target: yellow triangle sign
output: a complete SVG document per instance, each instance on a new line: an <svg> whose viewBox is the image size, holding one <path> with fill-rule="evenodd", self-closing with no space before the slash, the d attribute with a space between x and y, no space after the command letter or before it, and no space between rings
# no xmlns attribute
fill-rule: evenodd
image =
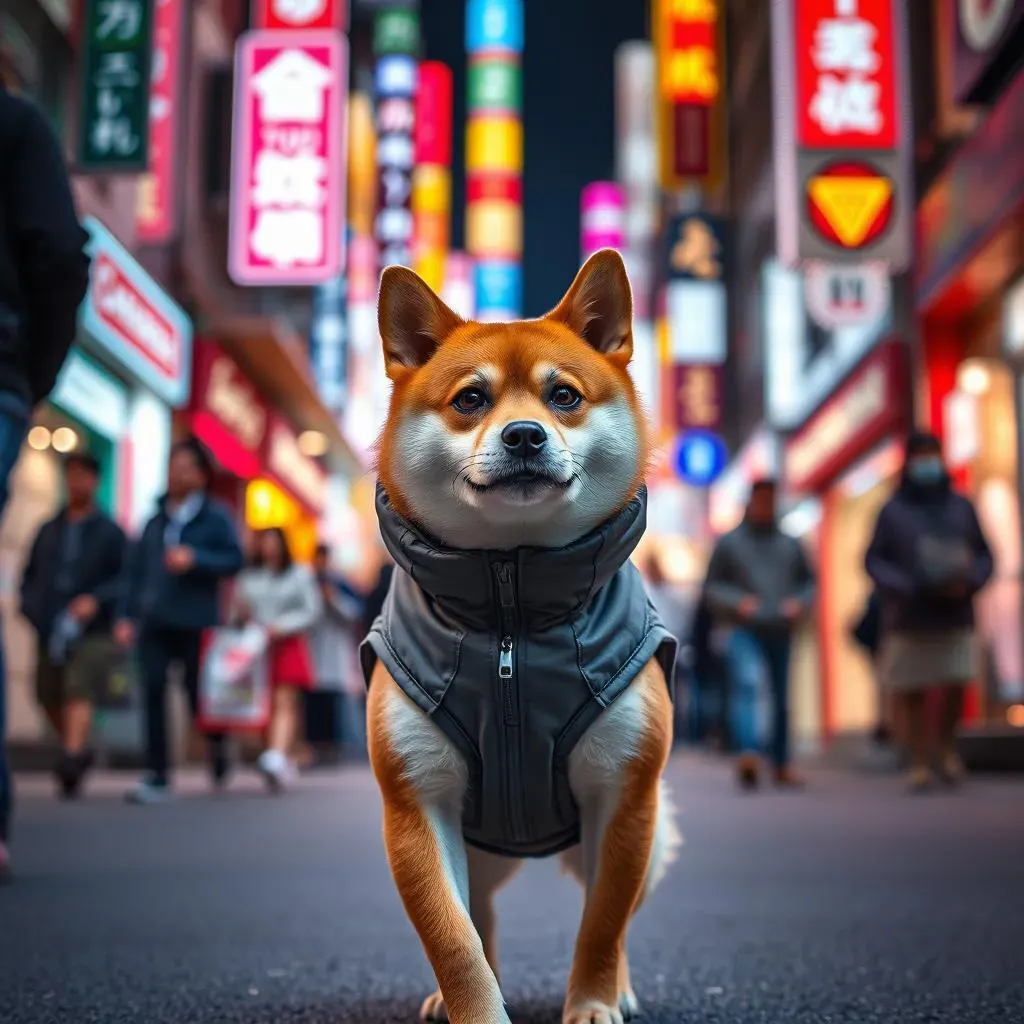
<svg viewBox="0 0 1024 1024"><path fill-rule="evenodd" d="M829 224L842 244L849 248L856 248L863 242L879 213L892 194L892 183L884 177L844 176L816 176L807 183L810 197Z"/></svg>

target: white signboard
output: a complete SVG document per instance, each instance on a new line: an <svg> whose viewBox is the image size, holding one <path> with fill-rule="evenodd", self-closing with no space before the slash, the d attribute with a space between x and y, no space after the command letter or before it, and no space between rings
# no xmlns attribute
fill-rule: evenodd
<svg viewBox="0 0 1024 1024"><path fill-rule="evenodd" d="M804 294L808 313L816 323L828 331L843 327L868 326L881 320L890 309L891 299L890 277L886 265L879 262L867 262L856 265L837 265L819 261L810 261L804 267Z"/></svg>

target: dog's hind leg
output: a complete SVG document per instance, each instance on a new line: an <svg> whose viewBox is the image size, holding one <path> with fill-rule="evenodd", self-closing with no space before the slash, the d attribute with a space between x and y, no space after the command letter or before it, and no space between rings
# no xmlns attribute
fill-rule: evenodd
<svg viewBox="0 0 1024 1024"><path fill-rule="evenodd" d="M404 694L379 662L371 682L368 703L368 733L370 760L383 797L385 846L393 878L407 913L420 938L437 979L450 1024L510 1024L495 974L487 960L482 940L471 918L467 854L462 835L462 805L467 772L462 758L439 729Z"/></svg>
<svg viewBox="0 0 1024 1024"><path fill-rule="evenodd" d="M636 1012L637 1002L631 988L625 938L630 917L663 873L678 841L667 800L663 797L661 777L671 746L672 709L661 668L653 661L644 669L627 692L607 710L578 743L570 758L570 782L581 813L581 845L562 861L585 885L584 909L563 1012L563 1024L620 1024Z"/></svg>

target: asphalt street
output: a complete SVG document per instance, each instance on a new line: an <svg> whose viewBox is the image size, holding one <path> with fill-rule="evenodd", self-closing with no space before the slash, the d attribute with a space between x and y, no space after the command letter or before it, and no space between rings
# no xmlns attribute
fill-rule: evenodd
<svg viewBox="0 0 1024 1024"><path fill-rule="evenodd" d="M127 778L96 777L83 803L59 804L45 778L20 779L15 881L0 890L0 1020L6 1024L214 1024L411 1024L433 980L391 884L381 847L377 793L365 768L308 776L283 798L265 796L255 778L238 776L227 794L212 796L198 773L180 779L181 799L162 807L132 807L120 802ZM682 756L670 768L686 844L677 865L634 924L631 939L633 978L648 1024L955 1024L1024 1023L1024 781L971 780L961 792L905 796L897 779L818 772L805 793L739 794L724 763ZM515 1024L556 1024L580 906L578 889L549 862L532 863L498 898L504 984Z"/></svg>

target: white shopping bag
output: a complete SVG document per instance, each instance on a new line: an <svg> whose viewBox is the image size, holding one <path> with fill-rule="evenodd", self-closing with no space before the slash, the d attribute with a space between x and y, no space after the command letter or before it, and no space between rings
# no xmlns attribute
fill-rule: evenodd
<svg viewBox="0 0 1024 1024"><path fill-rule="evenodd" d="M198 725L205 731L260 731L266 727L270 711L270 691L267 653L269 642L266 631L256 624L238 628L211 629L200 672Z"/></svg>

